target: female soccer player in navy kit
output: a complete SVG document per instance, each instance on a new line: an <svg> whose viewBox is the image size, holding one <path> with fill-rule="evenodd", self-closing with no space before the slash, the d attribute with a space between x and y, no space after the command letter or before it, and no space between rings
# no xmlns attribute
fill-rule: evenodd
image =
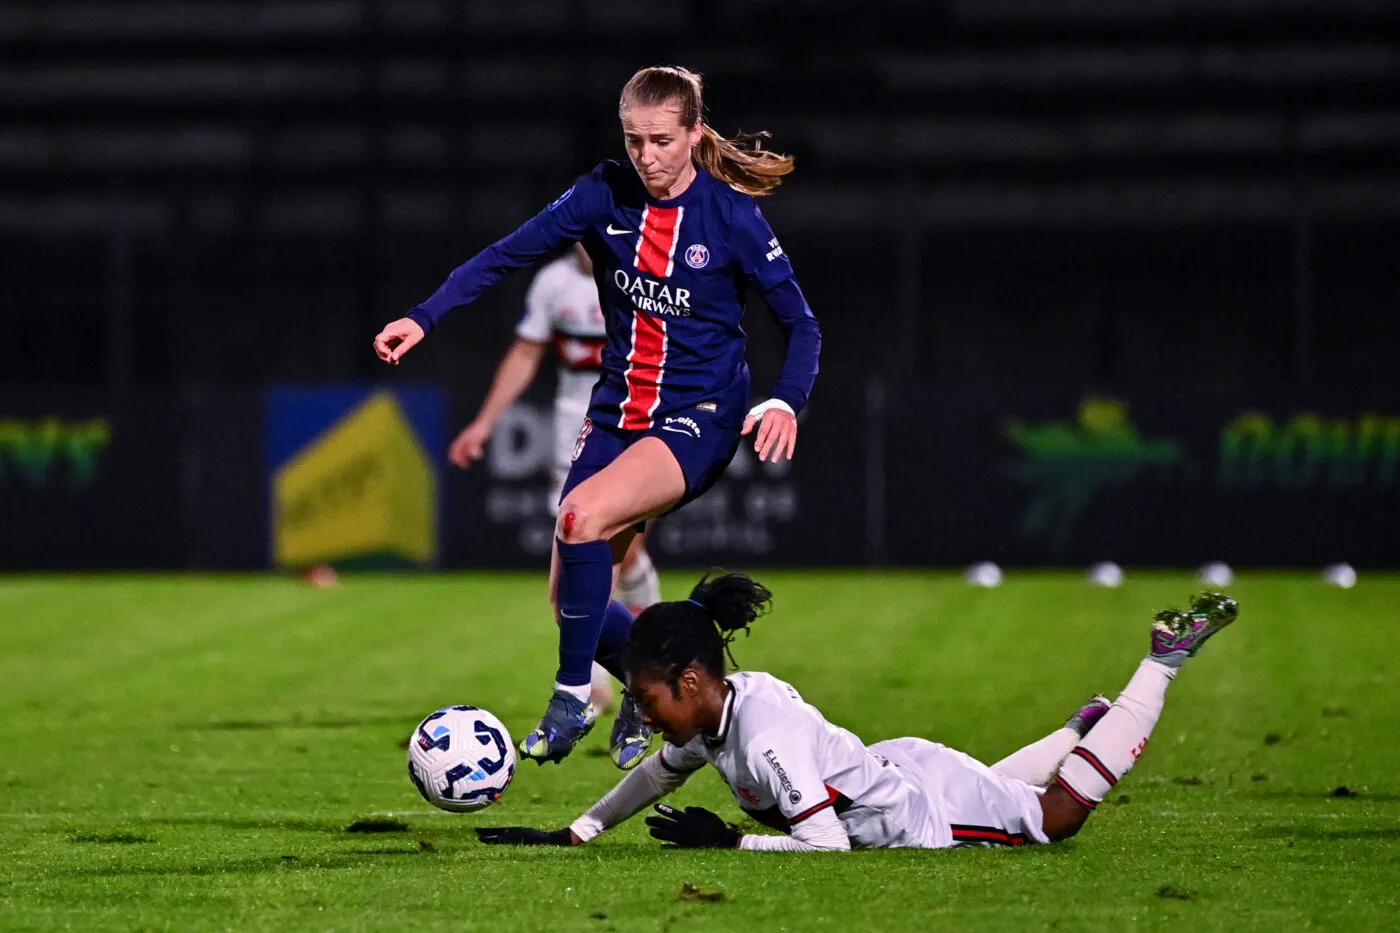
<svg viewBox="0 0 1400 933"><path fill-rule="evenodd" d="M622 90L619 111L630 167L616 161L603 161L540 214L454 271L434 295L374 338L377 355L394 365L452 308L469 303L511 270L523 268L571 241L581 242L591 258L608 333L602 369L562 492L550 580L560 628L559 667L553 695L539 726L519 743L522 755L540 762L562 760L593 725L588 686L594 659L618 676L632 615L611 597L616 566L639 526L700 496L722 475L743 436L758 428L754 446L761 459L791 458L796 447L798 413L807 400L818 366L820 332L784 252L753 199L770 192L793 167L793 159L725 139L704 123L701 78L680 67L653 67L638 71ZM785 365L767 400L749 410L750 381L740 320L749 291L761 294L788 336ZM634 699L625 695L610 740L615 763L624 770L640 763L653 738Z"/></svg>

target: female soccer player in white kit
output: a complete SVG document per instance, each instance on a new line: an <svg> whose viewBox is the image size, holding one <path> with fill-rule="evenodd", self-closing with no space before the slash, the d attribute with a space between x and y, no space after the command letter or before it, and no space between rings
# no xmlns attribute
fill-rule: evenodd
<svg viewBox="0 0 1400 933"><path fill-rule="evenodd" d="M575 244L567 254L544 265L534 278L526 295L526 311L516 328L515 340L499 364L490 389L474 419L455 437L449 449L449 460L463 470L482 458L500 416L514 404L537 375L547 348L552 345L558 360L557 385L553 408L554 443L548 504L551 514L557 516L560 497L602 365L602 355L607 337L590 258L580 244ZM625 553L614 596L635 614L661 599L659 578L645 546L646 534L638 534ZM608 672L595 662L593 676L593 704L600 710L610 705L611 691Z"/></svg>
<svg viewBox="0 0 1400 933"><path fill-rule="evenodd" d="M647 822L654 837L679 846L794 851L887 847L942 848L963 845L1045 844L1074 836L1109 789L1136 763L1162 710L1167 687L1185 660L1237 616L1236 602L1217 593L1194 597L1189 611L1162 610L1154 618L1150 651L1114 704L1095 697L1065 727L990 767L954 749L920 738L898 738L865 746L857 736L829 722L788 684L766 673L724 674L724 655L733 632L744 629L768 606L772 594L745 576L730 574L698 585L688 601L657 604L639 616L631 632L625 662L630 689L666 743L568 828L552 831L513 827L478 829L479 838L490 844L582 845L679 788L693 772L710 763L721 773L742 811L786 836L743 834L704 808L674 809L660 804Z"/></svg>

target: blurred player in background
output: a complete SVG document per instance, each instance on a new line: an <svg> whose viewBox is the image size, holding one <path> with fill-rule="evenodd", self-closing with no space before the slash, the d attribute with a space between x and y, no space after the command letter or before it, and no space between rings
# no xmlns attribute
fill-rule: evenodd
<svg viewBox="0 0 1400 933"><path fill-rule="evenodd" d="M576 242L568 254L545 265L536 275L526 296L526 310L515 331L516 338L497 369L489 392L473 420L456 436L449 449L449 460L464 470L483 457L499 417L514 404L536 376L548 346L552 344L559 360L553 413L554 455L551 467L552 486L548 498L549 512L557 517L559 500L571 463L575 444L585 419L595 383L600 375L607 332L593 277L593 265L583 247ZM638 534L624 557L613 595L635 615L660 599L659 577L645 547L646 534ZM612 690L609 673L595 661L592 674L592 701L599 710L611 706Z"/></svg>
<svg viewBox="0 0 1400 933"><path fill-rule="evenodd" d="M1114 703L1095 697L1062 728L990 767L957 750L920 738L897 738L865 746L857 735L830 723L791 686L767 673L742 672L725 677L725 657L732 637L768 608L772 594L743 575L731 574L701 582L686 601L655 604L637 619L625 650L628 686L667 743L568 828L548 831L520 827L480 828L477 835L487 844L578 845L588 841L671 793L707 763L719 771L743 812L786 836L744 834L704 808L674 809L660 804L647 822L654 837L681 847L797 851L898 847L935 848L1055 842L1075 835L1100 801L1139 759L1163 709L1166 691L1184 663L1238 615L1235 601L1216 593L1193 597L1189 611L1163 610L1154 616L1149 652Z"/></svg>
<svg viewBox="0 0 1400 933"><path fill-rule="evenodd" d="M617 676L633 616L611 596L618 566L646 521L666 514L699 497L722 476L743 436L757 429L755 448L760 460L792 457L797 441L797 415L806 402L818 369L821 333L797 281L790 261L754 200L771 192L793 168L793 158L762 150L754 136L727 140L704 122L701 79L683 68L655 67L638 71L621 91L619 113L629 164L605 160L535 217L455 270L434 295L375 336L375 351L382 360L396 365L450 309L469 303L511 270L523 268L571 242L581 242L592 261L607 333L599 379L577 440L560 507L551 577L560 631L559 664L551 700L538 726L519 743L522 756L541 762L563 760L592 727L591 666L595 659ZM749 292L760 294L787 336L785 367L766 400L752 407L742 317ZM653 739L634 698L624 695L610 740L614 762L624 770L639 764Z"/></svg>

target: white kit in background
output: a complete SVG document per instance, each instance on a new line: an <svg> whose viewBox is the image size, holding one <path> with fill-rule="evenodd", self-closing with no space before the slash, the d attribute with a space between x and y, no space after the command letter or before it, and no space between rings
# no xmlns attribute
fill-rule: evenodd
<svg viewBox="0 0 1400 933"><path fill-rule="evenodd" d="M551 514L557 514L560 493L571 464L577 439L588 409L593 388L599 376L603 349L606 341L604 320L599 303L596 285L592 277L584 273L574 255L570 253L545 265L534 278L526 297L526 312L516 328L516 337L536 343L551 343L558 358L558 384L554 405L554 454L551 466L552 486L549 501Z"/></svg>

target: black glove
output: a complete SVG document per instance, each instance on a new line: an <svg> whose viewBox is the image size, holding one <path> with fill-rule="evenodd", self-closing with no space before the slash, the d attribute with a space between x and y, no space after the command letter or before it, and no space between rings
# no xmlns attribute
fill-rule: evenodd
<svg viewBox="0 0 1400 933"><path fill-rule="evenodd" d="M482 843L490 845L562 846L574 845L571 832L568 828L552 831L541 830L525 827L492 827L490 828L476 828L476 834Z"/></svg>
<svg viewBox="0 0 1400 933"><path fill-rule="evenodd" d="M700 807L688 807L683 811L658 803L654 809L660 815L646 818L645 822L650 828L650 833L654 838L685 848L733 848L738 847L741 833L724 822L717 814Z"/></svg>

